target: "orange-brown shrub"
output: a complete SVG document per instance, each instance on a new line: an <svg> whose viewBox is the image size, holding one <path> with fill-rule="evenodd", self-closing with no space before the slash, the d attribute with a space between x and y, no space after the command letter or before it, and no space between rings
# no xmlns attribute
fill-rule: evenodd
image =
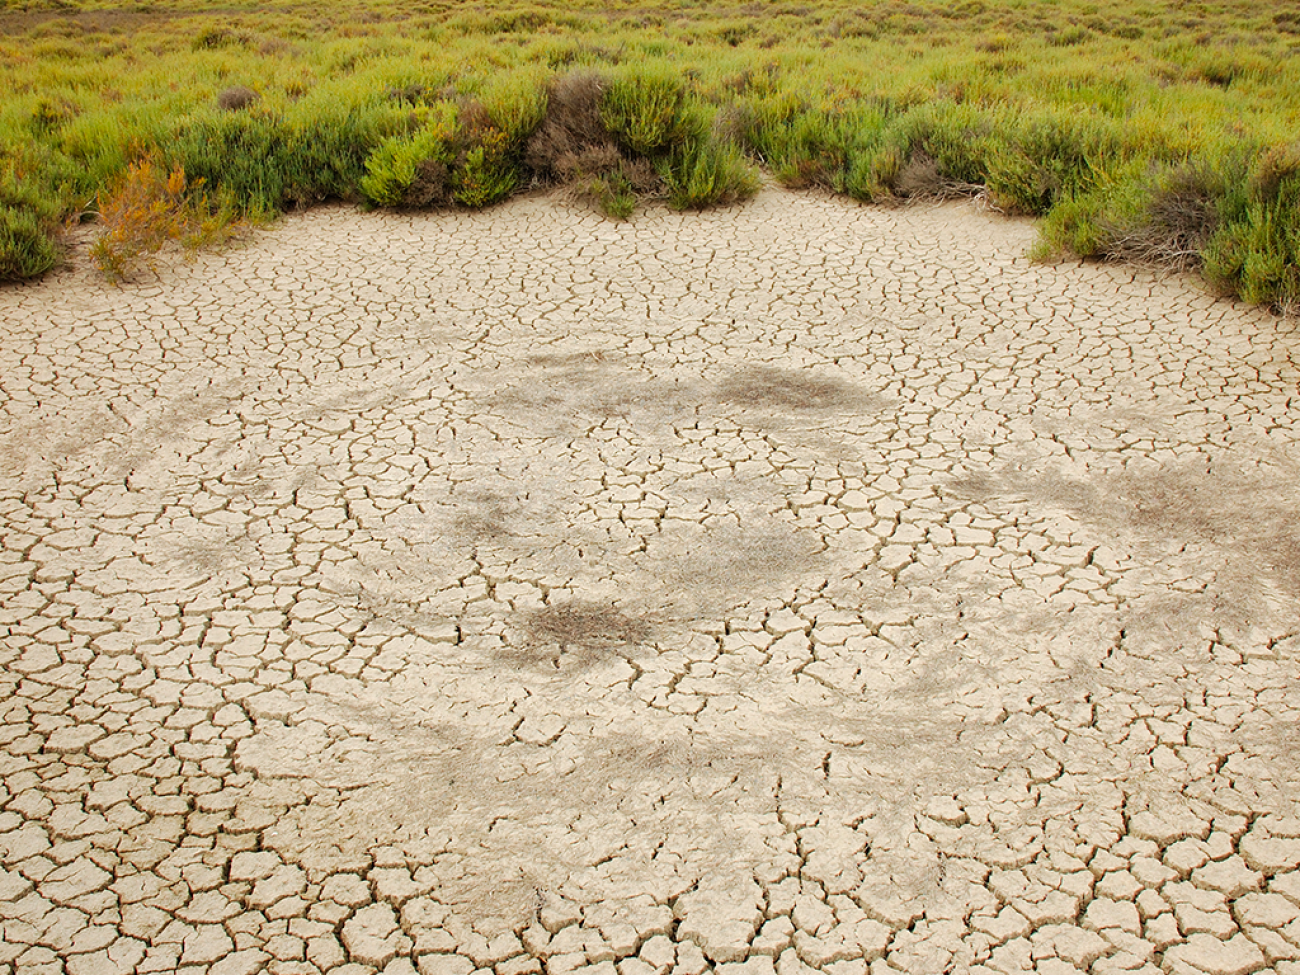
<svg viewBox="0 0 1300 975"><path fill-rule="evenodd" d="M98 221L105 229L91 248L91 257L109 279L118 280L128 277L143 265L150 266L152 257L169 243L176 243L190 249L227 239L243 227L231 208L213 203L202 189L202 180L189 180L181 166L168 170L151 157L131 163L123 176L98 197Z"/></svg>

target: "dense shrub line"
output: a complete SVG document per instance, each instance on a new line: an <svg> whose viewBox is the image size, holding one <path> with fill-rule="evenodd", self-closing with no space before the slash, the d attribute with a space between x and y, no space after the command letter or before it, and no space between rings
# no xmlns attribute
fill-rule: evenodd
<svg viewBox="0 0 1300 975"><path fill-rule="evenodd" d="M643 196L659 196L678 209L699 209L749 198L760 186L758 171L732 138L712 127L714 109L690 93L684 79L667 69L570 72L542 80L528 74L506 75L472 96L448 97L428 89L378 90L355 103L318 101L310 111L269 108L242 91L220 93L215 107L177 120L166 139L147 147L97 194L95 212L106 228L94 256L109 275L119 279L167 242L213 241L219 224L252 220L333 198L392 208L486 207L530 186L570 184L613 218L627 218ZM53 266L58 224L19 202L3 211L15 229L8 238L3 277L31 277ZM186 186L205 188L200 199L183 191Z"/></svg>
<svg viewBox="0 0 1300 975"><path fill-rule="evenodd" d="M1279 119L1295 117L1287 67L1266 57L1261 24L1288 51L1290 19L1259 21L1246 0L1222 14L1258 31L1202 45L1178 32L1197 28L1191 15L1156 5L1138 15L1075 17L1067 4L1052 14L1009 13L977 2L892 4L847 11L829 0L794 10L776 5L758 20L725 13L563 12L522 9L431 15L429 27L340 28L319 37L284 12L189 32L173 64L222 82L200 93L174 82L136 95L113 88L118 76L93 72L71 26L39 31L36 46L58 84L38 84L25 51L0 43L0 74L22 80L0 118L0 280L31 278L56 265L65 223L89 215L104 225L96 259L116 275L170 240L189 245L221 238L228 228L331 198L394 208L483 207L536 186L567 186L613 218L626 218L649 196L684 210L732 203L757 191L760 169L789 187L819 187L871 202L978 195L996 209L1041 217L1040 258L1071 254L1198 271L1226 292L1289 309L1300 303L1300 141ZM96 34L102 58L132 58L131 42ZM1060 60L1040 67L1026 51ZM252 68L279 72L259 81Z"/></svg>

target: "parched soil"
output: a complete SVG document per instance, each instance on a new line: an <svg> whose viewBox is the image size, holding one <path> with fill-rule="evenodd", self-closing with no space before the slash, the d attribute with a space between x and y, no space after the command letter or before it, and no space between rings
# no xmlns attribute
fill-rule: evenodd
<svg viewBox="0 0 1300 975"><path fill-rule="evenodd" d="M937 972L1300 972L1300 337L1286 321L1200 292L1192 281L1100 265L1041 267L1024 259L1034 228L957 204L880 209L769 188L748 206L691 216L654 208L621 225L556 199L524 198L490 211L397 215L328 208L288 217L243 245L115 289L83 266L0 292L0 714L0 972L366 973L659 975Z"/></svg>

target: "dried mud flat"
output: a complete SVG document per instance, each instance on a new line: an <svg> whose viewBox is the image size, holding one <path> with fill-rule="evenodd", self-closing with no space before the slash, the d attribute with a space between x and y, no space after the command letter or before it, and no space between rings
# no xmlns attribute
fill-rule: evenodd
<svg viewBox="0 0 1300 975"><path fill-rule="evenodd" d="M116 290L81 268L0 292L0 617L4 695L0 710L0 972L370 973L642 975L991 972L1300 973L1300 379L1293 326L1190 286L1100 266L1041 268L1023 259L1033 228L955 205L885 211L769 189L747 207L689 217L655 209L619 225L550 199L524 199L487 212L400 216L325 209L289 218L245 246Z"/></svg>

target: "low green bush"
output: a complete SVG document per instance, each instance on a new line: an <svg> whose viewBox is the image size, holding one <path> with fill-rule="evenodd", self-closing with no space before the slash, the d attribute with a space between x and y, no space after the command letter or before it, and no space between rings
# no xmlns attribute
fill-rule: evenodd
<svg viewBox="0 0 1300 975"><path fill-rule="evenodd" d="M733 203L752 197L762 185L758 172L733 142L703 136L691 139L671 153L661 172L668 194L669 206L679 210L696 210Z"/></svg>
<svg viewBox="0 0 1300 975"><path fill-rule="evenodd" d="M1269 304L1292 312L1300 310L1300 144L1274 147L1256 155L1247 178L1225 181L1225 193L1220 205L1220 226L1205 246L1203 261L1206 276L1228 292L1237 294L1251 302Z"/></svg>
<svg viewBox="0 0 1300 975"><path fill-rule="evenodd" d="M373 205L392 207L426 207L446 203L450 200L449 169L455 155L452 143L455 134L456 116L455 106L447 101L428 108L423 118L424 126L413 134L389 137L374 150L365 161L366 174L359 180L359 188L363 197Z"/></svg>
<svg viewBox="0 0 1300 975"><path fill-rule="evenodd" d="M468 149L451 175L452 195L456 202L475 208L485 207L504 199L516 188L520 179L517 167L506 155L501 145L489 141Z"/></svg>
<svg viewBox="0 0 1300 975"><path fill-rule="evenodd" d="M686 86L679 72L670 68L653 66L625 70L613 76L601 102L601 117L605 126L624 148L634 155L649 156L659 154L680 144L686 136Z"/></svg>
<svg viewBox="0 0 1300 975"><path fill-rule="evenodd" d="M632 180L619 168L605 174L593 177L587 187L587 193L594 198L599 209L612 219L627 220L635 210L638 200L637 190Z"/></svg>
<svg viewBox="0 0 1300 975"><path fill-rule="evenodd" d="M358 200L361 196L359 185L366 172L366 161L374 149L390 136L408 131L414 123L413 114L399 104L380 98L377 92L366 100L357 102L344 100L293 111L288 116L283 146L276 160L282 182L282 205L306 206L329 199Z"/></svg>
<svg viewBox="0 0 1300 975"><path fill-rule="evenodd" d="M1117 157L1120 141L1110 121L1090 114L1037 111L1021 116L989 140L986 182L995 204L1009 212L1042 215L1051 210L1058 200L1085 192L1095 184L1098 176Z"/></svg>
<svg viewBox="0 0 1300 975"><path fill-rule="evenodd" d="M59 261L59 246L52 227L31 210L0 204L0 281L12 281L34 278L52 269Z"/></svg>
<svg viewBox="0 0 1300 975"><path fill-rule="evenodd" d="M534 67L497 76L477 94L477 100L495 128L500 131L513 149L519 148L540 126L547 114L549 93L548 82L550 73L545 69Z"/></svg>
<svg viewBox="0 0 1300 975"><path fill-rule="evenodd" d="M1065 253L1118 260L1163 270L1191 269L1200 266L1203 250L1218 227L1225 181L1207 165L1187 163L1161 166L1139 161L1097 176L1089 188L1070 193L1057 203L1041 223L1037 257L1050 257Z"/></svg>
<svg viewBox="0 0 1300 975"><path fill-rule="evenodd" d="M174 139L165 149L167 166L180 168L192 179L201 180L213 192L227 197L249 212L273 213L280 210L287 198L285 165L289 133L281 113L273 109L256 106L237 113L207 111L182 121Z"/></svg>
<svg viewBox="0 0 1300 975"><path fill-rule="evenodd" d="M1004 133L1008 124L1007 112L991 107L973 104L938 101L908 111L891 126L891 142L904 148L909 158L918 151L933 159L938 178L954 186L967 187L982 186L988 182L991 156L997 147L999 133Z"/></svg>

